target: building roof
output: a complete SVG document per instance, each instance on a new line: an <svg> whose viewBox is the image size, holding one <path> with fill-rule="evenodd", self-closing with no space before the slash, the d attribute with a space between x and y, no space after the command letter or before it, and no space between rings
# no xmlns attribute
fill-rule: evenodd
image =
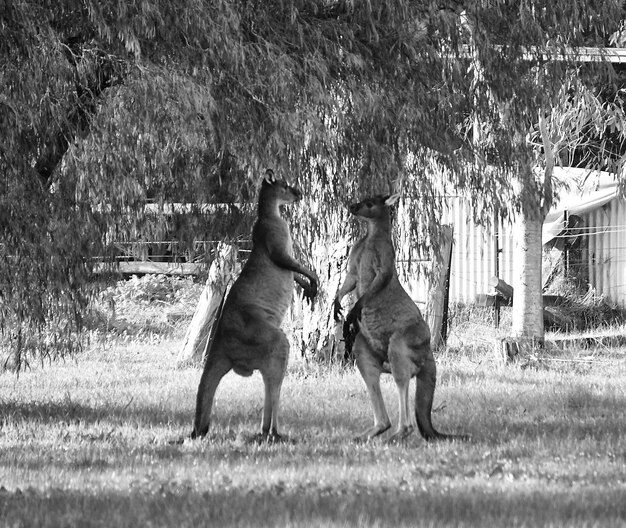
<svg viewBox="0 0 626 528"><path fill-rule="evenodd" d="M565 227L565 213L580 215L590 212L604 205L617 196L618 192L618 182L615 175L607 172L575 168L565 168L555 167L553 176L555 183L555 203L544 220L542 236L542 243L546 244L556 237Z"/></svg>

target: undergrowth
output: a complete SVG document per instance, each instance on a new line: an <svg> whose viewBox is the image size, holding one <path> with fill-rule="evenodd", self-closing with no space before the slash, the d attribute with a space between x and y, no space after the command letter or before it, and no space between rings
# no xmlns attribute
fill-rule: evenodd
<svg viewBox="0 0 626 528"><path fill-rule="evenodd" d="M183 337L191 320L204 285L189 278L161 275L146 275L141 277L134 276L127 280L120 281L105 288L94 303L86 325L90 344L105 340L131 343L157 343L165 339ZM558 296L557 302L546 309L558 312L567 325L563 328L551 329L558 333L620 329L626 319L625 311L590 289L582 291L573 280L561 278L551 281L550 289L544 293ZM500 323L496 329L494 307L481 307L474 304L452 303L448 312L448 351L460 350L491 351L495 340L509 335L511 324L511 306L500 307ZM288 335L290 326L297 325L297 321L291 321L287 315L285 325ZM547 340L551 337L548 331Z"/></svg>
<svg viewBox="0 0 626 528"><path fill-rule="evenodd" d="M593 288L582 288L574 279L559 277L551 282L550 286L543 294L554 300L545 303L545 309L558 317L558 324L550 324L545 319L546 339L550 340L550 331L560 334L567 333L613 331L620 334L626 321L626 310L622 308L602 295L598 295ZM466 342L490 342L495 338L509 336L512 318L512 307L505 305L499 308L499 326L495 326L495 308L478 306L474 304L462 303L452 303L449 308L448 319L449 338Z"/></svg>
<svg viewBox="0 0 626 528"><path fill-rule="evenodd" d="M129 280L120 281L105 288L92 305L86 325L90 340L110 339L140 343L156 343L164 339L183 335L194 313L198 299L204 286L190 278L161 275L132 276Z"/></svg>
<svg viewBox="0 0 626 528"><path fill-rule="evenodd" d="M559 296L558 300L552 308L569 322L563 330L576 331L584 331L623 324L626 319L626 311L603 295L599 295L591 286L583 287L573 278L560 276L553 281L545 293Z"/></svg>

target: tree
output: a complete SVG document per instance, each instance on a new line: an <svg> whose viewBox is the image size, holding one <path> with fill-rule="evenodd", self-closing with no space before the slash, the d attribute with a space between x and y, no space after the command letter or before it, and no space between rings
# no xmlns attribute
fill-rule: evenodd
<svg viewBox="0 0 626 528"><path fill-rule="evenodd" d="M626 137L626 114L623 107L624 101L619 97L613 97L603 101L599 88L586 86L579 76L564 80L556 99L559 103L545 113L540 111L535 129L531 131L530 145L534 150L533 166L525 168L530 173L527 180L532 182L538 173L538 168L543 168L540 180L539 194L531 185L525 189L532 194L521 206L518 239L520 259L516 279L513 312L513 338L521 342L528 341L534 344L544 344L542 281L542 226L558 191L554 189L553 169L560 159L573 159L575 152L583 151L582 160L577 164L586 168L612 171L619 177L623 169Z"/></svg>
<svg viewBox="0 0 626 528"><path fill-rule="evenodd" d="M553 202L554 195L552 177L554 166L568 150L580 149L590 139L585 129L592 128L595 136L594 148L585 151L586 166L621 171L624 153L623 149L625 116L621 96L602 104L598 97L607 84L611 84L612 67L605 63L581 64L579 47L585 45L605 47L615 26L606 16L620 18L623 14L619 3L605 3L599 12L596 7L576 2L534 2L508 5L499 9L487 9L480 4L463 15L470 36L476 88L475 120L483 127L477 141L487 155L495 153L500 159L494 163L511 174L512 188L511 213L517 217L516 230L517 269L515 273L512 334L517 342L544 343L541 269L542 265L542 224ZM608 133L613 135L613 145L601 137ZM618 143L618 151L610 151ZM491 112L484 104L491 105Z"/></svg>
<svg viewBox="0 0 626 528"><path fill-rule="evenodd" d="M528 108L539 108L544 98L513 66L528 45L545 46L548 41L564 46L578 43L582 32L610 31L619 18L618 2L537 2L501 6L491 2L376 0L361 3L325 0L257 1L146 0L140 3L29 0L5 3L0 11L0 124L5 134L0 145L1 287L0 326L19 364L28 358L67 353L75 345L93 286L94 257L114 259L117 244L165 227L151 223L144 206L148 199L160 205L174 201L195 202L192 212L174 218L180 243L192 245L195 231L225 237L249 231L249 217L239 208L207 217L200 214L202 203L250 201L261 169L269 166L292 175L307 196L304 207L293 212L302 219L297 237L302 245L344 237L352 227L340 205L356 193L387 192L401 184L405 194L414 197L411 235L423 249L438 239L439 183L443 172L457 189L479 190L486 199L485 217L507 204L510 172L521 152L528 156L528 146L515 138L528 120ZM463 9L474 23L473 42L485 74L474 83L465 45L470 42L460 15ZM484 145L471 145L473 118L494 130ZM493 109L486 87L507 105L508 121ZM498 169L486 173L485 166L496 164Z"/></svg>
<svg viewBox="0 0 626 528"><path fill-rule="evenodd" d="M149 197L157 203L192 199L194 203L247 201L252 197L259 169L269 166L294 174L319 209L307 224L312 234L326 228L318 217L358 189L387 189L404 167L408 146L434 143L444 152L452 150L447 120L458 101L448 90L435 57L436 35L422 23L430 14L428 4L374 2L356 6L350 3L306 0L288 2L224 1L213 2L148 0L139 4L67 0L52 4L38 0L4 4L0 22L1 91L0 120L5 135L0 149L2 218L0 272L3 279L0 320L8 346L15 352L18 365L30 354L37 356L61 354L73 348L89 298L95 256L113 258L117 242L135 239L150 226L143 206ZM438 94L428 88L434 83L445 88ZM434 108L427 116L422 108Z"/></svg>

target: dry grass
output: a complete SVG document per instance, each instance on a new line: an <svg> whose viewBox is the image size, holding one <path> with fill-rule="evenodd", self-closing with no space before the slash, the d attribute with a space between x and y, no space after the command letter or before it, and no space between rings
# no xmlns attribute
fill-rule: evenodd
<svg viewBox="0 0 626 528"><path fill-rule="evenodd" d="M382 440L361 446L349 439L371 421L369 402L358 374L352 370L306 366L294 360L285 382L282 403L283 430L290 436L286 444L259 445L248 440L259 426L263 385L259 377L243 378L229 374L219 388L210 438L174 446L168 442L190 432L199 371L175 369L175 357L180 340L164 340L157 344L127 343L100 340L77 361L39 368L16 377L8 373L0 376L0 517L3 526L177 526L486 526L623 526L626 521L626 363L624 350L613 350L598 361L570 361L588 357L589 351L552 352L550 361L503 366L478 347L438 354L439 379L433 421L441 431L471 433L472 442L427 444L416 434L403 445L389 445ZM387 375L382 385L391 415L396 416L395 389Z"/></svg>

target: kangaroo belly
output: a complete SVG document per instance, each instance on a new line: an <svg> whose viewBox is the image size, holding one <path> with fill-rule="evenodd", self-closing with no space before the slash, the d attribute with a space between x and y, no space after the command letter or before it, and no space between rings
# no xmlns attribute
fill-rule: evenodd
<svg viewBox="0 0 626 528"><path fill-rule="evenodd" d="M292 299L293 285L293 272L272 265L258 266L249 266L245 265L239 277L230 290L224 312L241 310L249 313L253 313L276 326L280 326Z"/></svg>
<svg viewBox="0 0 626 528"><path fill-rule="evenodd" d="M417 324L425 324L419 310L413 301L399 283L394 287L385 288L363 308L360 327L362 333L372 348L376 350L387 351L391 335L398 330Z"/></svg>

